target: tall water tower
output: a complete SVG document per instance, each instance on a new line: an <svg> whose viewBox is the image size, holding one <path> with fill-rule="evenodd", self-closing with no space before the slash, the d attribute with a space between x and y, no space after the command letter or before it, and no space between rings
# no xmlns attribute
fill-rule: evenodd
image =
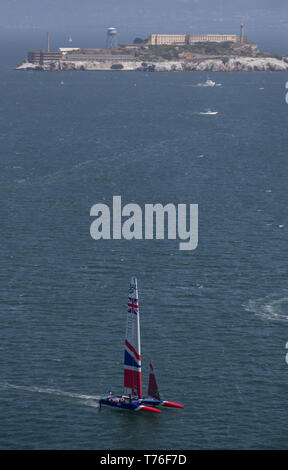
<svg viewBox="0 0 288 470"><path fill-rule="evenodd" d="M109 27L107 30L107 36L106 43L106 47L112 49L116 49L117 47L117 29L113 27Z"/></svg>

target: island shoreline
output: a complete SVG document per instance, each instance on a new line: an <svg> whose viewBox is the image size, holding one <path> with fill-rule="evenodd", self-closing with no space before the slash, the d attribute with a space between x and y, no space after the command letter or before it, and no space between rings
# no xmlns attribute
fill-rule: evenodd
<svg viewBox="0 0 288 470"><path fill-rule="evenodd" d="M103 71L119 72L128 71L151 72L253 72L257 71L261 72L266 71L268 72L275 71L283 72L288 71L288 58L279 59L272 57L237 57L210 58L206 57L183 61L156 61L158 62L128 61L124 62L112 60L106 61L51 61L40 64L35 64L31 63L26 60L16 67L16 70L35 71Z"/></svg>

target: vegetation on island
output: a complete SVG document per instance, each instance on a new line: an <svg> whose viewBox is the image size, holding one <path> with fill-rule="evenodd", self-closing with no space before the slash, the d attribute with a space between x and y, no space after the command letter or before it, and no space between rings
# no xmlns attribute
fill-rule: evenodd
<svg viewBox="0 0 288 470"><path fill-rule="evenodd" d="M182 59L189 59L198 55L228 57L232 55L251 55L253 45L248 44L242 45L236 44L232 42L223 42L219 43L215 42L200 42L192 44L178 45L148 45L140 38L135 38L134 44L139 45L139 49L135 51L135 56L143 60L152 61L170 61ZM253 56L258 50L254 45L254 51Z"/></svg>
<svg viewBox="0 0 288 470"><path fill-rule="evenodd" d="M275 53L267 52L258 52L257 55L257 57L262 58L274 58L280 60L284 59L283 58L283 56L279 54Z"/></svg>
<svg viewBox="0 0 288 470"><path fill-rule="evenodd" d="M147 43L148 39L143 39L139 37L136 37L133 42L133 44L142 44Z"/></svg>

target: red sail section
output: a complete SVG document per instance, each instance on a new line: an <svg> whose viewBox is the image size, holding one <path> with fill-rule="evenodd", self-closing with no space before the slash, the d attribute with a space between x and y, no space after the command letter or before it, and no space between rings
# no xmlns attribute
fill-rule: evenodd
<svg viewBox="0 0 288 470"><path fill-rule="evenodd" d="M141 388L142 390L141 381L141 372L136 371L134 370L130 370L124 369L124 387L131 390L128 391L134 396L137 395L140 399L141 397Z"/></svg>
<svg viewBox="0 0 288 470"><path fill-rule="evenodd" d="M158 387L155 376L153 367L151 361L150 363L150 370L148 388L148 394L149 396L158 400L160 400L160 397Z"/></svg>

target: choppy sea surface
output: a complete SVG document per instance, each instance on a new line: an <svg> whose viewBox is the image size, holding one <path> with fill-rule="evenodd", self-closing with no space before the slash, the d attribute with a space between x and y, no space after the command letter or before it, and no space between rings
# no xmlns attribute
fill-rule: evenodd
<svg viewBox="0 0 288 470"><path fill-rule="evenodd" d="M0 449L287 449L288 367L285 361L288 331L287 241L288 107L285 101L286 73L211 73L210 78L222 83L222 87L202 88L195 85L206 80L206 74L192 73L59 72L55 73L20 72L1 66L0 133L1 262L0 343ZM120 195L124 203L199 204L199 244L195 251L179 251L179 240L93 240L90 235L92 205L101 201L111 207L113 195ZM162 398L183 403L184 411L163 411L159 417L98 409L98 399L110 390L121 394L123 387L123 348L129 280L132 275L137 275L139 286L144 390L148 381L148 364L152 358ZM216 116L199 115L207 106L218 111Z"/></svg>

